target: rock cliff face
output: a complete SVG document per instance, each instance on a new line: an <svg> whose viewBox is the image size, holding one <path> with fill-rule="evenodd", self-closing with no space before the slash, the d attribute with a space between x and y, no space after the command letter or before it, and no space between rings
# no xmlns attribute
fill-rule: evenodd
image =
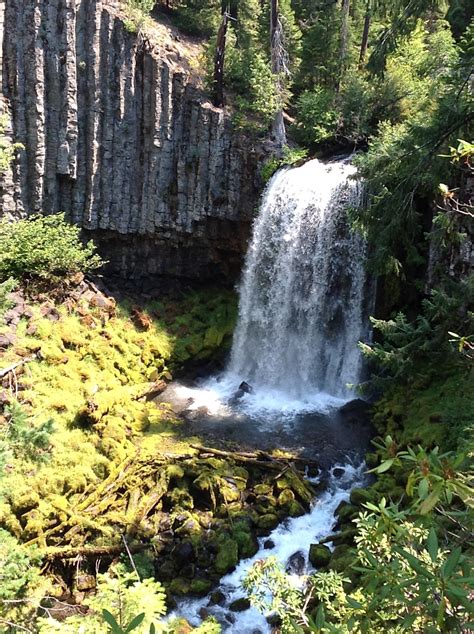
<svg viewBox="0 0 474 634"><path fill-rule="evenodd" d="M161 274L196 279L234 279L238 273L259 191L258 169L259 152L248 139L234 132L230 118L223 110L213 108L179 59L180 55L172 46L152 42L126 30L114 0L5 0L0 9L0 21L3 25L2 83L4 100L10 106L14 138L25 146L13 168L12 182L3 193L3 212L15 217L64 211L94 237L109 263L109 272L132 278L148 277Z"/></svg>

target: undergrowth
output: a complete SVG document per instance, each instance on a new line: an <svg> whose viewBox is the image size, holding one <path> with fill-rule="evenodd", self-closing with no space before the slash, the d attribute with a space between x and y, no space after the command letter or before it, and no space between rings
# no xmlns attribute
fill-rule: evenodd
<svg viewBox="0 0 474 634"><path fill-rule="evenodd" d="M119 462L136 453L179 452L191 442L180 437L178 423L168 407L145 397L156 384L158 391L171 378L173 370L192 358L209 359L230 337L235 316L235 299L231 293L194 293L180 301L155 303L141 309L126 304L118 306L111 316L83 301L70 310L66 305L54 308L47 317L41 307L35 305L33 318L21 321L16 330L17 342L4 355L2 367L27 357L32 359L12 377L10 396L17 396L22 409L29 418L28 424L38 430L48 429L49 459L39 464L27 456L12 462L3 479L5 495L0 503L0 523L19 539L40 539L53 512L68 508L71 499L103 480ZM0 419L8 427L8 416Z"/></svg>

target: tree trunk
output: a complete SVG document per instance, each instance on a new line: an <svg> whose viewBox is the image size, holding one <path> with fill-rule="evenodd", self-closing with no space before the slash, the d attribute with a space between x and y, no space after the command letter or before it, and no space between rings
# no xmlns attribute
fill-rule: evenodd
<svg viewBox="0 0 474 634"><path fill-rule="evenodd" d="M224 68L225 52L227 29L229 16L227 6L223 11L221 24L218 31L217 38L214 65L213 86L214 90L213 99L213 104L217 107L222 107L224 104Z"/></svg>
<svg viewBox="0 0 474 634"><path fill-rule="evenodd" d="M279 19L279 9L278 0L271 0L270 9L270 27L271 49L271 60L272 72L275 78L275 84L278 97L281 98L282 88L282 65L283 45L282 38L283 36L281 23ZM272 135L278 146L281 148L286 144L286 133L282 106L275 115L272 128Z"/></svg>
<svg viewBox="0 0 474 634"><path fill-rule="evenodd" d="M340 48L340 70L336 88L336 92L339 92L341 82L344 74L348 48L349 22L350 0L342 0L342 21L341 25Z"/></svg>
<svg viewBox="0 0 474 634"><path fill-rule="evenodd" d="M370 0L367 3L365 18L360 50L359 65L359 70L363 67L367 51L369 33L370 29L371 19L371 15Z"/></svg>

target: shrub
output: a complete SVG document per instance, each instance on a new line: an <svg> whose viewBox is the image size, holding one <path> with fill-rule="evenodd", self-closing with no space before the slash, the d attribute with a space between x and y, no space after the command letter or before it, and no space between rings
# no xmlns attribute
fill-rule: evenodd
<svg viewBox="0 0 474 634"><path fill-rule="evenodd" d="M339 116L334 107L334 95L332 91L321 88L317 88L312 91L306 91L300 95L297 102L298 116L298 125L295 131L298 140L302 143L310 146L328 139L336 133Z"/></svg>
<svg viewBox="0 0 474 634"><path fill-rule="evenodd" d="M10 301L8 297L9 294L14 291L17 285L17 281L13 278L9 277L4 281L0 283L0 319L4 315L6 311L10 309L13 305L13 302Z"/></svg>
<svg viewBox="0 0 474 634"><path fill-rule="evenodd" d="M125 9L127 16L124 20L124 25L127 31L134 33L140 33L144 26L147 16L149 15L155 4L155 0L126 0Z"/></svg>
<svg viewBox="0 0 474 634"><path fill-rule="evenodd" d="M25 281L41 278L53 281L59 278L79 272L87 272L100 267L103 263L100 257L95 254L95 247L93 243L82 244L80 237L80 228L65 221L64 214L58 214L49 216L38 216L12 223L5 220L0 221L0 241L2 245L2 250L0 254L0 281L12 277Z"/></svg>

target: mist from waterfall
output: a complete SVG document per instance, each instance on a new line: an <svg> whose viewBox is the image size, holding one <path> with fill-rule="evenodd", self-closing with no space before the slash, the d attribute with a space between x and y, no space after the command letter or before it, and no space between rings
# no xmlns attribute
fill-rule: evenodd
<svg viewBox="0 0 474 634"><path fill-rule="evenodd" d="M299 399L317 391L340 397L348 397L347 384L357 383L360 377L361 357L357 344L367 336L367 317L365 309L365 246L363 238L350 229L346 210L362 204L363 186L353 177L357 169L346 160L329 163L311 160L301 166L278 171L267 187L259 214L255 222L240 289L239 315L228 372L250 383L256 392L270 390L284 393L288 398Z"/></svg>

